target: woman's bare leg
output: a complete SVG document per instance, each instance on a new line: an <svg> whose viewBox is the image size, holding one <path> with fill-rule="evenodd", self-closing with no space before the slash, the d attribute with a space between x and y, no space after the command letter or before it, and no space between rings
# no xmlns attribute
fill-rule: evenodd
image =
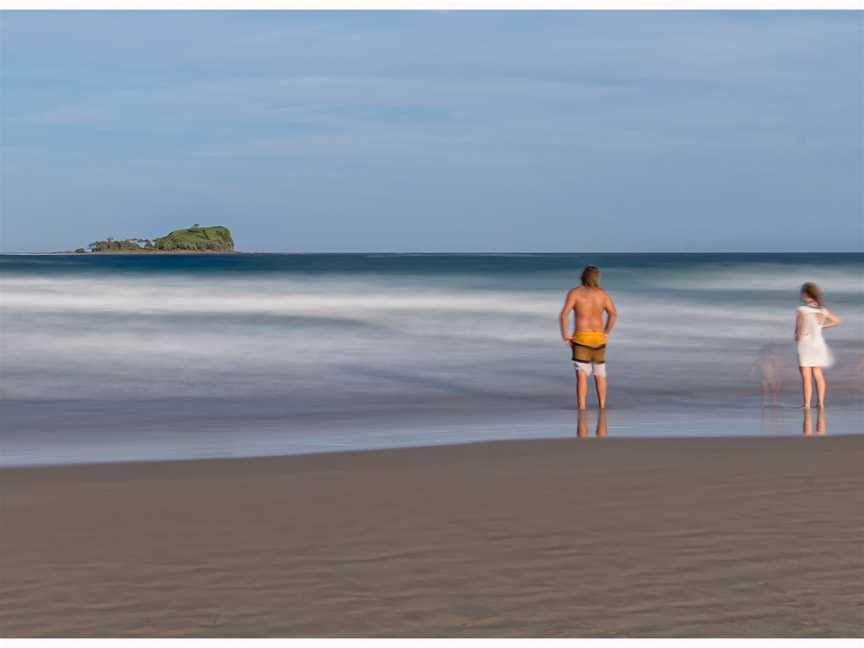
<svg viewBox="0 0 864 648"><path fill-rule="evenodd" d="M803 419L802 432L804 436L812 436L813 431L812 422L811 410L808 408L803 408Z"/></svg>
<svg viewBox="0 0 864 648"><path fill-rule="evenodd" d="M578 408L581 410L585 410L587 405L587 377L584 371L577 370L577 394Z"/></svg>
<svg viewBox="0 0 864 648"><path fill-rule="evenodd" d="M800 367L802 382L803 400L802 404L804 408L809 408L811 403L812 395L812 369L809 367Z"/></svg>
<svg viewBox="0 0 864 648"><path fill-rule="evenodd" d="M595 375L597 397L598 399L598 405L600 409L605 409L607 390L607 378Z"/></svg>
<svg viewBox="0 0 864 648"><path fill-rule="evenodd" d="M816 384L818 405L822 409L825 405L826 384L823 371L821 368L813 368L812 371L814 379Z"/></svg>

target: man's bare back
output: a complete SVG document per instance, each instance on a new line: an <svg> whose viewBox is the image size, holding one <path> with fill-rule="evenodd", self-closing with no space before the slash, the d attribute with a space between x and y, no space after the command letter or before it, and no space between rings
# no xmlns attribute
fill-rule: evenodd
<svg viewBox="0 0 864 648"><path fill-rule="evenodd" d="M569 313L572 312L574 316L574 332L587 331L603 332L608 335L611 329L604 320L604 313L615 313L614 305L608 293L601 288L597 288L580 286L569 291L564 308L567 312L569 320ZM565 336L565 340L569 340L569 336Z"/></svg>

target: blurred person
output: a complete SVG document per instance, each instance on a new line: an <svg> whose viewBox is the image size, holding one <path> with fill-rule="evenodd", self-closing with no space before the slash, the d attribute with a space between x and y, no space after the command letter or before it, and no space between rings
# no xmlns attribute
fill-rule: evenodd
<svg viewBox="0 0 864 648"><path fill-rule="evenodd" d="M795 323L794 337L797 346L798 360L802 381L802 405L805 409L810 408L812 397L812 381L816 382L818 405L822 409L825 405L826 384L823 369L833 366L833 357L822 334L823 329L830 328L839 325L840 321L824 304L821 291L815 283L809 282L802 285L800 295L802 304L797 311Z"/></svg>
<svg viewBox="0 0 864 648"><path fill-rule="evenodd" d="M854 391L860 394L864 394L864 353L859 353L857 362L853 369L853 381L852 386Z"/></svg>
<svg viewBox="0 0 864 648"><path fill-rule="evenodd" d="M779 403L779 396L782 386L782 374L785 367L784 357L777 345L767 345L762 348L759 356L754 364L751 374L758 375L761 381L763 400L763 405L775 405Z"/></svg>
<svg viewBox="0 0 864 648"><path fill-rule="evenodd" d="M590 265L585 267L581 275L581 286L570 290L567 295L559 317L560 330L563 341L571 348L571 357L577 377L577 400L579 410L585 410L587 402L587 383L590 376L594 375L599 409L605 408L607 393L607 378L605 362L605 353L607 341L617 319L617 312L612 299L600 286L600 271L596 266ZM569 319L572 312L574 316L574 332L569 334Z"/></svg>

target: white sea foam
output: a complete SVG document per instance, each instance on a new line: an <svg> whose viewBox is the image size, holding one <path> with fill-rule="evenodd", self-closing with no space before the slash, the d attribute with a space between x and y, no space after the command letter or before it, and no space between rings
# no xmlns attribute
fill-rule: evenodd
<svg viewBox="0 0 864 648"><path fill-rule="evenodd" d="M852 266L843 269L822 267L815 263L806 265L788 266L779 266L772 264L751 264L744 268L709 267L690 271L684 275L678 270L661 270L652 272L644 282L659 289L669 289L693 291L752 292L787 292L793 299L804 282L814 282L823 287L828 295L842 293L856 294L860 296L864 293L864 277L860 268Z"/></svg>

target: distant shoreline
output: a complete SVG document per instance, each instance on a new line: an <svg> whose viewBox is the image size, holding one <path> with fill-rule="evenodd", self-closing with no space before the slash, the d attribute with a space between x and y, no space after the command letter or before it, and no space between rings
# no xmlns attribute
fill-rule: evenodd
<svg viewBox="0 0 864 648"><path fill-rule="evenodd" d="M800 255L835 256L859 256L864 255L863 251L848 251L826 252L822 251L762 252L605 252L582 251L566 252L485 252L481 251L469 252L386 252L378 251L348 252L254 251L233 251L177 251L131 252L94 252L77 253L73 251L45 252L18 252L0 253L0 256L73 256L80 257L113 256L172 255L262 255L328 256L357 256L366 255L389 256L561 256L565 257L590 255L601 256L722 256L777 256Z"/></svg>

